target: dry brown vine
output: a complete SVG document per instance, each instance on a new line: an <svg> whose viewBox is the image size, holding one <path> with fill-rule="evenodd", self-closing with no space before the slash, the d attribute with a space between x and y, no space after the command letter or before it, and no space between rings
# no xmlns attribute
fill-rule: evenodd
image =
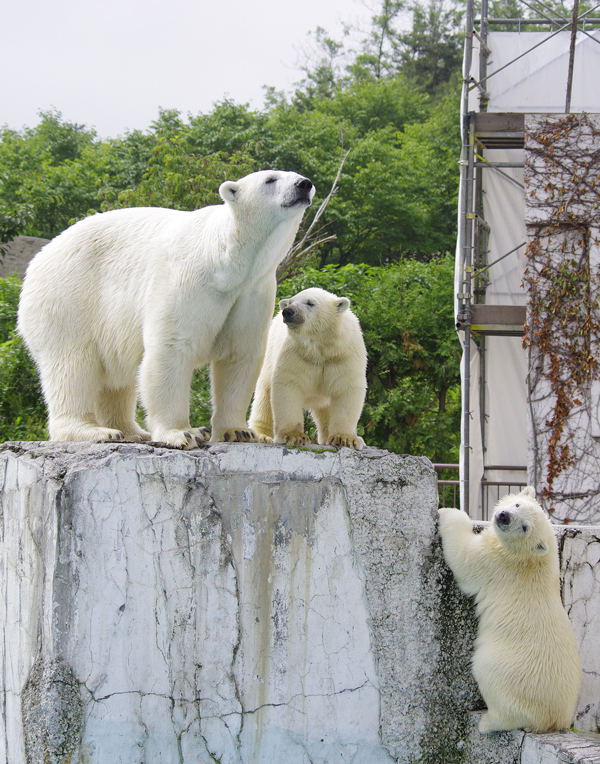
<svg viewBox="0 0 600 764"><path fill-rule="evenodd" d="M574 410L583 405L592 382L600 379L600 367L596 343L600 340L600 315L598 301L600 290L600 262L590 262L591 246L597 246L600 208L600 122L584 113L561 116L540 116L533 121L533 129L526 131L526 153L525 176L527 209L526 222L529 238L525 276L529 297L524 346L530 350L530 390L549 390L544 421L547 438L543 486L537 486L550 512L557 498L555 484L557 477L575 463L579 455L573 445L573 431L567 426Z"/></svg>

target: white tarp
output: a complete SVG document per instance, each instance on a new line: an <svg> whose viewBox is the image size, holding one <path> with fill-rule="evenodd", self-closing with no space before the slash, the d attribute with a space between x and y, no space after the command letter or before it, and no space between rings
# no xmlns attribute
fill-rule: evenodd
<svg viewBox="0 0 600 764"><path fill-rule="evenodd" d="M492 52L488 59L488 77L484 86L491 97L486 110L495 112L564 113L565 109L571 31L562 31L551 37L552 32L491 32L488 37L488 46ZM581 32L577 33L574 64L570 112L588 111L597 112L600 105L600 31L597 27L586 31L594 40ZM473 77L478 71L479 63L474 58Z"/></svg>
<svg viewBox="0 0 600 764"><path fill-rule="evenodd" d="M481 517L483 465L528 466L527 431L527 354L519 337L486 337L483 364L476 343L471 343L470 424L470 491L469 511L472 517ZM490 96L487 111L492 112L564 112L565 106L570 38L570 31L565 31L551 36L553 32L490 32L487 43L492 52L488 59L488 77L484 85ZM524 193L522 188L493 169L483 169L484 206L483 216L490 227L488 262L493 262L526 240ZM580 32L577 36L570 111L600 111L600 30L590 31L595 40ZM522 282L525 265L524 247L492 267L489 272L491 283L486 292L486 304L526 305L526 294ZM523 162L524 150L485 150L485 158L491 162ZM525 472L487 471L486 480L524 482ZM484 369L485 410L483 420L483 440L480 407L480 368ZM522 185L524 171L520 168L502 168L502 172ZM479 65L478 44L475 37L471 75L478 80ZM469 109L479 111L479 91L475 89L470 93ZM461 451L461 484L464 477L464 458ZM462 269L457 257L457 269ZM536 45L535 49L518 58Z"/></svg>

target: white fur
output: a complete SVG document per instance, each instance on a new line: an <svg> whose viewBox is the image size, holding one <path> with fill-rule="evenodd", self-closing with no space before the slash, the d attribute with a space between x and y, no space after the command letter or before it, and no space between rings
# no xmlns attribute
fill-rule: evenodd
<svg viewBox="0 0 600 764"><path fill-rule="evenodd" d="M95 215L78 222L44 247L29 266L21 295L18 327L38 365L49 414L49 430L51 440L151 439L188 449L209 437L206 430L189 427L189 390L193 370L212 361L212 440L256 440L245 424L246 413L262 361L275 298L275 269L290 248L303 214L314 194L314 186L296 173L262 171L233 182L227 181L219 188L224 204L189 212L157 208L130 208ZM136 381L147 416L148 434L135 424Z"/></svg>
<svg viewBox="0 0 600 764"><path fill-rule="evenodd" d="M440 509L440 530L445 558L463 592L476 598L479 628L472 670L488 708L479 725L481 733L520 728L535 732L559 730L570 726L581 683L581 670L574 633L560 598L558 549L552 525L535 499L534 489L528 486L519 494L505 496L498 502L491 525L475 535L472 524L465 512L455 509ZM510 520L506 526L501 520Z"/></svg>
<svg viewBox="0 0 600 764"><path fill-rule="evenodd" d="M350 301L318 288L311 288L279 303L281 311L272 321L265 358L255 393L249 424L261 440L297 446L306 444L309 439L304 433L304 409L309 410L317 426L319 443L361 449L365 443L357 434L357 426L366 394L366 351L358 319L349 309ZM284 323L282 312L287 309L292 312L290 323Z"/></svg>

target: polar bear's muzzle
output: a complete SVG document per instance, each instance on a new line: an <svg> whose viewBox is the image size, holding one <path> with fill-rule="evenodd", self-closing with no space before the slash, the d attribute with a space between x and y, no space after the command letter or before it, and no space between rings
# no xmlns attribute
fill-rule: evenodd
<svg viewBox="0 0 600 764"><path fill-rule="evenodd" d="M510 512L504 510L494 515L494 521L498 527L502 530L507 530L511 523L512 518Z"/></svg>
<svg viewBox="0 0 600 764"><path fill-rule="evenodd" d="M288 192L283 203L282 207L290 207L298 205L304 205L308 206L312 203L312 199L314 195L314 187L311 181L306 178L299 178L294 184Z"/></svg>
<svg viewBox="0 0 600 764"><path fill-rule="evenodd" d="M302 311L296 306L292 305L289 305L282 310L282 315L284 323L289 326L297 326L305 322L305 317Z"/></svg>

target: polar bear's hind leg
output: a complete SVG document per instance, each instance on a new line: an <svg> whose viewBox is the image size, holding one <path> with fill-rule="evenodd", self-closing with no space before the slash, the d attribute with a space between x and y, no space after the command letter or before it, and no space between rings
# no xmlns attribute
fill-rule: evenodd
<svg viewBox="0 0 600 764"><path fill-rule="evenodd" d="M124 439L124 434L119 428L102 426L96 418L96 409L101 389L103 370L97 354L85 347L76 349L64 350L59 354L36 358L48 409L48 425L50 441L120 441Z"/></svg>

